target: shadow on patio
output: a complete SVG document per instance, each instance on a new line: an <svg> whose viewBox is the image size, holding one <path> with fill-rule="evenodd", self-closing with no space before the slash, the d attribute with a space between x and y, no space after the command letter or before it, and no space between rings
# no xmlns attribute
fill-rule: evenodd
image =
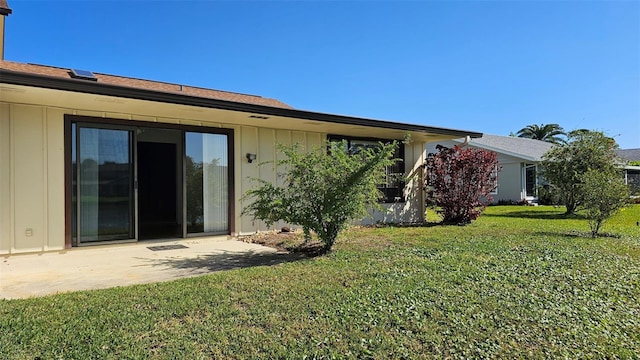
<svg viewBox="0 0 640 360"><path fill-rule="evenodd" d="M246 251L241 252L225 251L218 253L197 256L192 258L172 257L158 259L138 258L139 261L146 262L154 267L160 267L171 268L179 270L190 270L198 273L211 272L261 266L270 266L307 259L309 258L303 254L276 252Z"/></svg>

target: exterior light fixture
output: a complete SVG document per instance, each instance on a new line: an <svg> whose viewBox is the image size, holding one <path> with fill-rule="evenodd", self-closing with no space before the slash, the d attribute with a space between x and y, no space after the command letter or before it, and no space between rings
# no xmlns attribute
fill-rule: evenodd
<svg viewBox="0 0 640 360"><path fill-rule="evenodd" d="M257 156L256 154L248 153L247 152L246 157L248 161L248 163L252 163L255 159L256 161Z"/></svg>

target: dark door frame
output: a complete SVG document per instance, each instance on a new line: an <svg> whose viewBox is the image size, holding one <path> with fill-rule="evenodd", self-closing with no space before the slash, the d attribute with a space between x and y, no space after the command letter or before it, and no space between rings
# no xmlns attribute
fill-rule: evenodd
<svg viewBox="0 0 640 360"><path fill-rule="evenodd" d="M236 233L235 214L235 172L234 133L233 129L163 123L84 116L78 115L64 114L64 140L65 194L65 248L73 247L72 238L73 209L72 194L72 162L71 158L72 132L72 123L82 123L111 127L142 128L155 128L179 130L183 132L183 143L178 155L184 157L185 152L184 133L188 131L215 134L222 134L227 136L228 192L228 234ZM137 216L137 203L135 213L136 225L135 235L137 240L138 231ZM189 234L189 237L196 236L210 236L209 232L200 234ZM183 212L185 212L185 201L183 197ZM184 190L184 177L181 185ZM134 144L136 144L135 133L134 135ZM186 222L181 225L186 228ZM183 238L186 230L182 231ZM184 173L184 160L182 165ZM136 168L137 164L133 163Z"/></svg>

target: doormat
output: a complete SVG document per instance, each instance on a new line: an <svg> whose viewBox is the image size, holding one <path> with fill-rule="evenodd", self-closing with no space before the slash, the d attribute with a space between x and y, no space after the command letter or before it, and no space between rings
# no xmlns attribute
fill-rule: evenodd
<svg viewBox="0 0 640 360"><path fill-rule="evenodd" d="M173 245L166 245L156 246L152 246L146 247L149 249L153 251L171 250L178 249L188 248L189 247L180 244L177 244Z"/></svg>

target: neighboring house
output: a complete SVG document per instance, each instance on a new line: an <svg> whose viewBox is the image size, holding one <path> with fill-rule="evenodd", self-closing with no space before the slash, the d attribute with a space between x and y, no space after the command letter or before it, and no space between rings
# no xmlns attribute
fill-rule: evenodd
<svg viewBox="0 0 640 360"><path fill-rule="evenodd" d="M494 203L503 202L537 202L536 190L540 180L539 171L539 164L543 156L554 144L533 139L485 134L480 138L471 139L467 144L464 138L445 141L432 142L427 144L427 153L437 153L436 146L439 144L450 148L456 145L473 147L492 151L497 154L499 163L502 168L498 176L497 189L491 194Z"/></svg>
<svg viewBox="0 0 640 360"><path fill-rule="evenodd" d="M640 162L640 148L635 148L633 149L622 149L616 150L617 155L622 159L627 161L629 162L633 162L635 161Z"/></svg>
<svg viewBox="0 0 640 360"><path fill-rule="evenodd" d="M409 133L411 141L401 146L397 155L401 160L392 171L410 173L420 170L425 158L425 143L469 136L478 138L482 133L297 110L280 101L256 96L49 66L20 63L0 60L0 254L55 250L77 246L167 238L245 234L267 229L263 223L253 223L249 217L241 215L243 194L254 185L252 177L276 183L280 181L270 166L259 166L260 162L276 160L281 156L274 145L298 143L307 148L322 145L327 138L347 139L353 147L373 141L401 140ZM423 221L424 203L419 177L413 177L405 183L390 181L381 187L385 194L388 213L378 214L375 220L406 222ZM0 15L10 14L4 0L0 0Z"/></svg>
<svg viewBox="0 0 640 360"><path fill-rule="evenodd" d="M639 161L640 163L640 148L633 149L623 149L617 150L617 153L620 158L628 162L634 162L636 165L627 165L624 167L625 182L629 185L632 195L636 196L640 196L640 165L637 165Z"/></svg>

